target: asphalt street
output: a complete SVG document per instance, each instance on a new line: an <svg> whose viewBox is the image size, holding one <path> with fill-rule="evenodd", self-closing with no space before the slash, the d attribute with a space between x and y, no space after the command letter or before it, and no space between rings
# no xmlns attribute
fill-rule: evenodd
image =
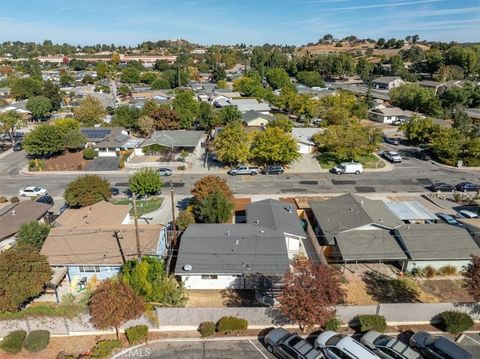
<svg viewBox="0 0 480 359"><path fill-rule="evenodd" d="M363 193L390 193L425 192L425 186L438 181L454 184L464 181L480 182L480 173L451 168L447 168L415 158L407 153L407 148L401 146L391 147L403 155L403 162L395 165L395 169L388 172L365 172L360 175L335 175L328 173L285 174L276 176L259 175L255 176L240 176L232 177L226 174L222 174L236 194L291 194L340 193L346 192ZM7 196L15 196L20 188L30 185L34 185L46 188L52 196L62 196L65 186L78 175L50 174L20 174L19 171L26 165L25 152L12 152L0 159L0 195ZM164 191L168 191L171 181L178 195L189 195L193 183L208 173L203 174L176 174L164 179L165 185ZM126 190L128 186L128 174L111 173L113 174L102 174L112 185L122 190Z"/></svg>

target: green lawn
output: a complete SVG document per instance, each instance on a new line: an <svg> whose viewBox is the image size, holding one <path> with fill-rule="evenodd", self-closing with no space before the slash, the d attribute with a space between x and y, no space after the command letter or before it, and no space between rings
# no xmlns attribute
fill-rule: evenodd
<svg viewBox="0 0 480 359"><path fill-rule="evenodd" d="M340 163L346 161L339 160L333 153L327 152L323 152L317 156L317 160L318 160L322 168L328 169L333 167ZM381 168L385 167L385 163L373 154L362 156L355 161L360 163L367 169Z"/></svg>
<svg viewBox="0 0 480 359"><path fill-rule="evenodd" d="M154 211L160 208L164 198L157 197L153 197L145 200L137 200L137 214L139 217L146 214ZM131 205L131 201L130 197L125 199L122 199L111 202L116 205ZM133 207L129 213L133 216Z"/></svg>
<svg viewBox="0 0 480 359"><path fill-rule="evenodd" d="M0 320L18 320L30 317L64 317L71 318L75 317L86 309L85 305L77 304L61 304L41 303L37 303L39 304L34 304L22 310L15 312L4 312L0 313Z"/></svg>

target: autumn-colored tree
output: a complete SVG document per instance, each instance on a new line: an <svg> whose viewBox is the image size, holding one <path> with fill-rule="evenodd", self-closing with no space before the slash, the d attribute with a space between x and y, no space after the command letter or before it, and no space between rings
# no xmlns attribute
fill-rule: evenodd
<svg viewBox="0 0 480 359"><path fill-rule="evenodd" d="M89 304L91 318L90 320L95 327L101 329L106 329L111 327L115 328L117 338L118 340L118 328L127 321L139 318L145 310L146 304L143 298L137 295L130 286L116 279L108 279L99 285L93 293L90 299Z"/></svg>
<svg viewBox="0 0 480 359"><path fill-rule="evenodd" d="M296 141L290 133L285 133L283 129L279 127L268 127L263 131L258 132L254 135L251 147L251 154L255 161L265 164L273 164L277 163L284 164L288 164L298 159L301 155L298 151L298 146Z"/></svg>
<svg viewBox="0 0 480 359"><path fill-rule="evenodd" d="M75 118L86 126L93 126L101 122L106 113L105 109L100 101L96 98L92 96L86 96L81 102L79 106L75 111Z"/></svg>
<svg viewBox="0 0 480 359"><path fill-rule="evenodd" d="M67 204L74 207L82 207L89 206L101 201L110 199L111 193L110 185L108 181L96 175L84 175L70 182L65 189L64 197Z"/></svg>
<svg viewBox="0 0 480 359"><path fill-rule="evenodd" d="M158 107L151 110L148 114L154 121L156 130L162 130L179 129L180 127L179 117L177 115L176 111L172 109L167 105L163 105Z"/></svg>
<svg viewBox="0 0 480 359"><path fill-rule="evenodd" d="M213 142L213 147L218 159L222 162L229 164L244 163L250 158L250 139L240 122L235 121L225 126L219 134L215 138Z"/></svg>
<svg viewBox="0 0 480 359"><path fill-rule="evenodd" d="M464 287L475 300L475 301L480 302L480 256L476 256L472 255L470 263L466 266L466 270L463 272L464 280Z"/></svg>
<svg viewBox="0 0 480 359"><path fill-rule="evenodd" d="M233 200L234 196L226 180L219 177L215 175L208 175L195 182L194 186L191 192L194 197L196 202L200 202L210 195L216 191L222 192L229 200Z"/></svg>
<svg viewBox="0 0 480 359"><path fill-rule="evenodd" d="M339 303L344 297L344 292L340 285L339 275L327 265L316 265L309 261L301 260L297 259L294 263L292 271L288 272L284 277L283 281L284 287L282 292L278 299L281 306L280 308L283 314L293 322L298 324L302 332L308 327L312 327L316 325L322 326L335 314L335 305Z"/></svg>
<svg viewBox="0 0 480 359"><path fill-rule="evenodd" d="M34 247L29 245L20 245L11 248L0 253L0 312L7 311L16 311L24 304L32 298L37 297L43 290L45 285L50 280L52 273L51 269L46 257L39 254L38 250Z"/></svg>

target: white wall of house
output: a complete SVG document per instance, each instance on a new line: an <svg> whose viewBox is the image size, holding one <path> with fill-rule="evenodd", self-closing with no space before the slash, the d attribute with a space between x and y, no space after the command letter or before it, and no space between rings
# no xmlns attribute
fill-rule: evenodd
<svg viewBox="0 0 480 359"><path fill-rule="evenodd" d="M382 123L391 124L402 118L395 116L387 116L379 113L369 112L368 114L368 118L371 120Z"/></svg>
<svg viewBox="0 0 480 359"><path fill-rule="evenodd" d="M120 148L116 148L116 149L111 148L111 149L106 148L104 149L95 149L96 152L98 157L116 157L117 155L117 151L120 151Z"/></svg>
<svg viewBox="0 0 480 359"><path fill-rule="evenodd" d="M299 153L304 154L309 154L313 152L314 146L298 142Z"/></svg>
<svg viewBox="0 0 480 359"><path fill-rule="evenodd" d="M182 281L184 284L186 289L225 289L229 288L236 289L245 289L244 276L226 275L220 275L216 276L212 275L190 275L188 276L181 276Z"/></svg>
<svg viewBox="0 0 480 359"><path fill-rule="evenodd" d="M247 126L250 127L266 127L268 123L268 120L264 119L260 117L257 118L247 123Z"/></svg>

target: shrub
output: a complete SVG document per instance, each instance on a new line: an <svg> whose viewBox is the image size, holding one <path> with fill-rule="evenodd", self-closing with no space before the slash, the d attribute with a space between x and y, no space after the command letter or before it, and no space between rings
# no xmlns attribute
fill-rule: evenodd
<svg viewBox="0 0 480 359"><path fill-rule="evenodd" d="M129 328L125 330L125 334L130 345L132 345L140 343L147 342L148 338L148 326L144 325L138 325Z"/></svg>
<svg viewBox="0 0 480 359"><path fill-rule="evenodd" d="M432 278L437 275L437 270L431 266L426 266L424 269L424 276L427 278Z"/></svg>
<svg viewBox="0 0 480 359"><path fill-rule="evenodd" d="M7 198L4 196L0 196L0 203L4 203L8 202Z"/></svg>
<svg viewBox="0 0 480 359"><path fill-rule="evenodd" d="M177 170L182 171L183 171L187 168L186 167L185 165L180 165L182 166L178 166L177 169Z"/></svg>
<svg viewBox="0 0 480 359"><path fill-rule="evenodd" d="M86 160L93 160L95 157L95 152L93 148L91 147L86 147L83 151L83 158Z"/></svg>
<svg viewBox="0 0 480 359"><path fill-rule="evenodd" d="M338 331L339 328L341 324L341 321L335 317L334 317L332 318L331 318L326 322L324 326L324 330L337 331Z"/></svg>
<svg viewBox="0 0 480 359"><path fill-rule="evenodd" d="M473 320L469 314L455 311L446 311L440 314L441 325L443 330L450 333L454 334L458 334L467 330L471 328L474 324Z"/></svg>
<svg viewBox="0 0 480 359"><path fill-rule="evenodd" d="M20 202L19 198L15 196L13 197L11 197L10 202L12 203L16 203Z"/></svg>
<svg viewBox="0 0 480 359"><path fill-rule="evenodd" d="M216 326L217 331L223 333L231 333L236 331L245 330L248 328L248 321L244 319L236 317L230 316L227 316L220 318L217 323Z"/></svg>
<svg viewBox="0 0 480 359"><path fill-rule="evenodd" d="M362 332L366 332L370 330L374 330L380 332L384 332L386 328L386 321L384 316L378 315L358 315L357 318L359 326L360 331Z"/></svg>
<svg viewBox="0 0 480 359"><path fill-rule="evenodd" d="M46 348L49 342L50 334L47 330L32 330L28 335L23 344L24 348L31 352L38 352Z"/></svg>
<svg viewBox="0 0 480 359"><path fill-rule="evenodd" d="M216 330L215 323L211 322L212 321L208 321L206 322L202 322L199 326L198 330L203 338L205 337L209 337L214 335Z"/></svg>
<svg viewBox="0 0 480 359"><path fill-rule="evenodd" d="M21 351L22 345L26 337L26 332L23 330L16 330L7 334L0 343L0 349L8 353L12 353L13 354L17 353Z"/></svg>
<svg viewBox="0 0 480 359"><path fill-rule="evenodd" d="M109 357L114 349L122 348L122 344L120 340L103 340L98 342L97 342L94 348L92 349L90 357L93 358L105 358Z"/></svg>
<svg viewBox="0 0 480 359"><path fill-rule="evenodd" d="M438 271L441 276L452 276L457 274L457 268L451 265L447 265L440 267Z"/></svg>

